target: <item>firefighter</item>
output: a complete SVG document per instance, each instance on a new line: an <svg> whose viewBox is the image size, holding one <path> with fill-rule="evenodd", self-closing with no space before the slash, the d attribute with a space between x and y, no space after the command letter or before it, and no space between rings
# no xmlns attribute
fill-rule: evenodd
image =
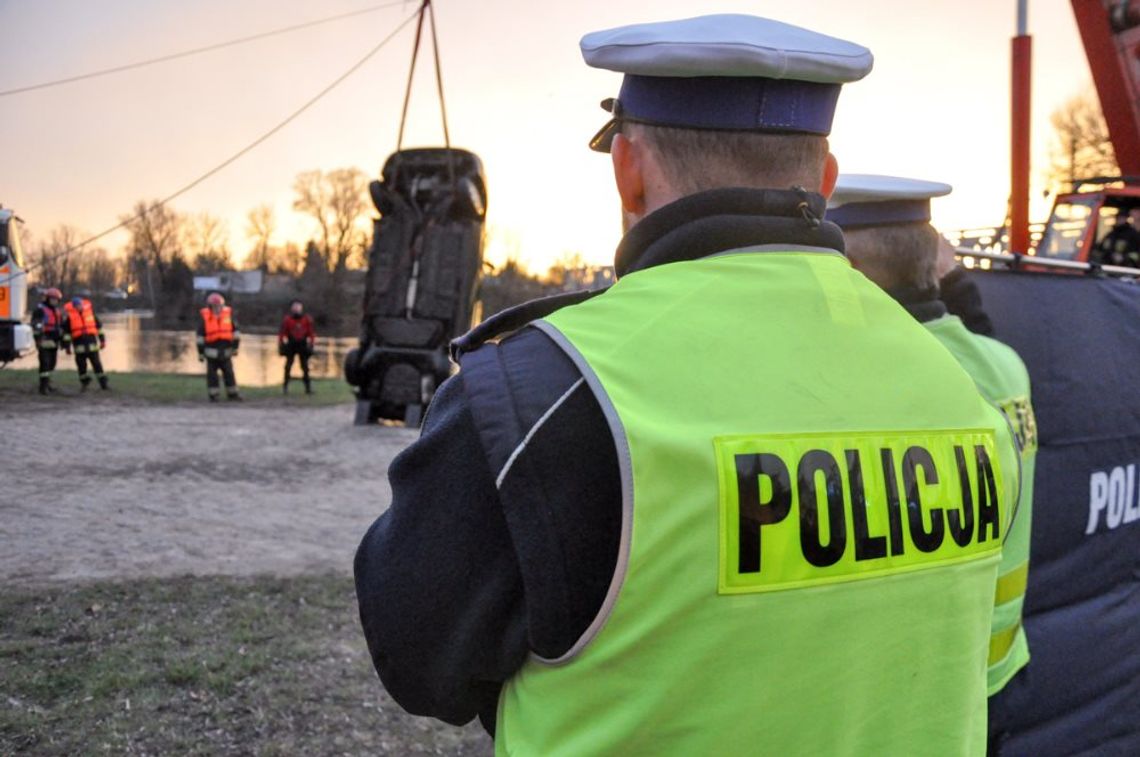
<svg viewBox="0 0 1140 757"><path fill-rule="evenodd" d="M64 307L63 346L68 355L74 350L81 390L86 391L91 381L88 371L89 362L102 390L110 390L108 379L104 371L99 351L105 347L106 342L101 321L95 313L91 301L81 297L73 297Z"/></svg>
<svg viewBox="0 0 1140 757"><path fill-rule="evenodd" d="M992 338L971 332L958 316L949 314L939 296L938 271L954 261L952 248L940 245L941 239L929 222L931 199L951 192L949 184L886 176L853 174L840 176L826 217L844 230L850 263L883 289L928 329L973 377L982 395L1003 410L1013 427L1021 452L1022 483L1014 522L1006 536L998 576L988 662L988 693L992 696L1000 691L1029 663L1029 650L1022 624L1022 610L1028 574L1033 491L1037 438L1028 371L1014 349ZM994 715L991 698L989 755L999 753L1004 722Z"/></svg>
<svg viewBox="0 0 1140 757"><path fill-rule="evenodd" d="M374 664L391 696L408 710L459 724L479 715L503 755L980 754L985 750L986 660L998 563L1018 484L1016 449L1007 425L945 348L845 260L840 229L822 219L838 168L826 142L841 86L870 72L871 53L859 45L754 16L718 15L607 30L581 39L586 64L625 73L619 96L603 103L612 117L590 144L609 155L626 228L615 256L616 283L602 294L576 295L531 306L536 321L495 342L481 329L459 357L461 369L436 392L421 435L389 467L392 501L362 540L354 566L361 619Z"/></svg>
<svg viewBox="0 0 1140 757"><path fill-rule="evenodd" d="M60 306L62 294L58 288L52 287L45 290L41 301L32 314L31 323L39 361L39 393L43 396L56 391L50 379L56 366L58 353L63 337L63 316Z"/></svg>
<svg viewBox="0 0 1140 757"><path fill-rule="evenodd" d="M209 401L217 402L220 394L218 374L222 376L228 400L238 401L242 399L237 388L232 359L238 352L240 341L240 333L231 307L225 304L224 296L215 292L207 297L206 306L200 310L200 320L197 333L198 360L206 362L206 373Z"/></svg>
<svg viewBox="0 0 1140 757"><path fill-rule="evenodd" d="M294 299L290 306L290 311L283 319L278 336L278 350L280 355L285 357L283 392L287 394L291 376L291 369L295 358L299 359L306 394L312 394L309 369L309 360L314 350L316 336L312 318L304 312L303 302Z"/></svg>

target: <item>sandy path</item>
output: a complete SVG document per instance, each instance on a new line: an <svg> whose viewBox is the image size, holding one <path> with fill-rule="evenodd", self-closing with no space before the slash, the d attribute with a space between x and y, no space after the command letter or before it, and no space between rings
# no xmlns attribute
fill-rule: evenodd
<svg viewBox="0 0 1140 757"><path fill-rule="evenodd" d="M149 405L125 402L69 403L32 401L0 404L0 433L7 442L0 468L0 581L27 585L70 580L194 574L298 573L328 570L351 571L352 553L368 526L389 504L386 470L392 457L415 438L415 431L394 427L353 427L351 407L297 408L250 405Z"/></svg>

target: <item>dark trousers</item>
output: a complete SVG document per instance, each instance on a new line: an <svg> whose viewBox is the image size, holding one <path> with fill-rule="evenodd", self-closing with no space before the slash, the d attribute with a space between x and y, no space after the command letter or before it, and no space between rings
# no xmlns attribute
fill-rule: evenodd
<svg viewBox="0 0 1140 757"><path fill-rule="evenodd" d="M309 361L311 353L307 346L303 344L297 345L287 344L284 349L284 354L286 359L284 371L284 386L287 387L291 379L291 371L295 357L299 359L303 381L307 390L310 386Z"/></svg>
<svg viewBox="0 0 1140 757"><path fill-rule="evenodd" d="M216 397L219 393L219 372L226 388L227 395L234 396L238 394L231 357L223 358L206 358L206 374L209 396Z"/></svg>
<svg viewBox="0 0 1140 757"><path fill-rule="evenodd" d="M96 377L101 385L105 386L107 381L101 360L98 345L94 343L89 344L77 343L74 347L76 363L80 382L85 387L90 383L91 378L88 374L88 361Z"/></svg>
<svg viewBox="0 0 1140 757"><path fill-rule="evenodd" d="M54 344L49 348L38 348L39 372L41 378L47 378L55 370L57 363L58 348Z"/></svg>
<svg viewBox="0 0 1140 757"><path fill-rule="evenodd" d="M54 342L50 342L50 347L38 347L39 376L39 389L41 393L46 394L51 387L51 374L56 368L58 352L58 347Z"/></svg>

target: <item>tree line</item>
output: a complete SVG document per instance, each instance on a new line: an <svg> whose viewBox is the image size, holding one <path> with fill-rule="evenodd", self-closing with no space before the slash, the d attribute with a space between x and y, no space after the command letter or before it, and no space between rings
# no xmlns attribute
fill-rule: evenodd
<svg viewBox="0 0 1140 757"><path fill-rule="evenodd" d="M139 200L121 219L130 237L117 256L103 247L74 248L85 236L73 226L61 225L24 242L34 269L33 283L41 287L56 286L68 294L78 292L99 296L115 290L127 291L137 303L154 309L160 320L179 322L192 319L194 308L193 276L236 269L229 230L223 220L210 213L184 213L154 200ZM248 211L243 234L249 246L243 268L292 277L295 295L305 300L320 323L352 322L358 302L344 296L342 285L346 271L365 267L373 209L368 193L368 176L360 169L348 167L325 171L309 170L294 177L292 209L311 221L312 234L304 240L272 244L278 221L271 205L259 205ZM1119 174L1104 116L1091 86L1064 103L1051 114L1052 132L1044 176L1049 192L1065 191L1078 178ZM534 297L598 284L601 268L585 265L577 254L558 260L544 275L533 275L514 259L484 278L484 312L489 314Z"/></svg>
<svg viewBox="0 0 1140 757"><path fill-rule="evenodd" d="M129 238L117 255L102 247L74 248L85 235L70 225L61 225L25 241L34 284L43 287L56 286L68 293L79 292L99 297L119 289L141 305L152 308L161 319L177 321L189 318L194 308L193 276L237 269L230 231L223 220L210 212L185 213L155 200L140 200L120 218ZM296 296L322 294L331 280L340 278L347 269L364 267L370 234L372 205L367 192L368 176L357 168L342 168L329 171L313 170L297 174L293 184L293 209L310 220L312 234L306 240L272 243L279 222L271 205L260 205L247 212L244 233L249 249L241 268L288 276L295 280ZM344 302L334 297L326 306L314 301L314 307L334 311Z"/></svg>

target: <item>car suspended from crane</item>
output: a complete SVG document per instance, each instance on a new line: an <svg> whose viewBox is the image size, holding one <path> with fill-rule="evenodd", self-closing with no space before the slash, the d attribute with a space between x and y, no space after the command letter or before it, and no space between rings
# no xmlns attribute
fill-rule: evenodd
<svg viewBox="0 0 1140 757"><path fill-rule="evenodd" d="M402 150L411 86L425 19L431 9L430 0L422 0L396 150L385 163L380 179L370 183L370 194L378 213L368 254L368 268L359 343L345 358L344 375L357 397L356 424L368 424L384 419L401 421L410 426L419 425L437 387L452 373L448 342L466 332L479 319L478 294L482 272L487 190L481 160L473 153L450 146L433 12L430 16L445 147Z"/></svg>

